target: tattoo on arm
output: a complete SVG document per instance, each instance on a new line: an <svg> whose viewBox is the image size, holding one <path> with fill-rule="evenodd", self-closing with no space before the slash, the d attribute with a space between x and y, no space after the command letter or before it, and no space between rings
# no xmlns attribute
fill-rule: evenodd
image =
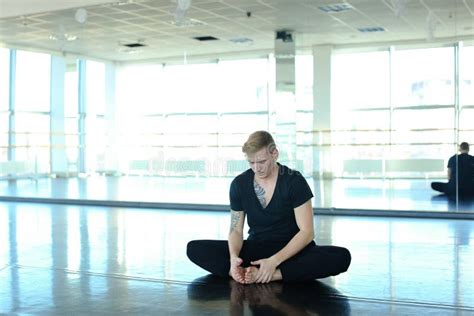
<svg viewBox="0 0 474 316"><path fill-rule="evenodd" d="M257 197L262 207L264 208L266 207L266 203L265 194L266 193L263 187L259 185L255 180L254 182L254 189Z"/></svg>
<svg viewBox="0 0 474 316"><path fill-rule="evenodd" d="M239 212L231 211L231 223L230 232L233 232L235 229L238 223L239 222L243 212Z"/></svg>

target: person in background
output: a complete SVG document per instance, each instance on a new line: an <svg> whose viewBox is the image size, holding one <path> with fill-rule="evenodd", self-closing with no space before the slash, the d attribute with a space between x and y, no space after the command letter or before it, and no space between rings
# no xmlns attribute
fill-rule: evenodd
<svg viewBox="0 0 474 316"><path fill-rule="evenodd" d="M448 160L447 171L448 182L432 182L431 186L433 190L443 193L449 196L454 196L457 194L461 197L465 197L474 196L474 157L469 154L469 144L466 142L462 142L459 146L460 154L454 155Z"/></svg>

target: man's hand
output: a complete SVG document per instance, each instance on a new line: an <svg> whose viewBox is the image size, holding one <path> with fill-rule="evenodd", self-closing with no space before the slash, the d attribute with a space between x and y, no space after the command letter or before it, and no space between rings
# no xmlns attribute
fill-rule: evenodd
<svg viewBox="0 0 474 316"><path fill-rule="evenodd" d="M245 272L243 268L241 265L243 261L241 258L237 257L231 257L230 262L230 274L235 281L242 284L245 283Z"/></svg>
<svg viewBox="0 0 474 316"><path fill-rule="evenodd" d="M251 262L252 265L258 265L260 266L255 280L255 283L267 283L271 281L274 274L277 268L278 264L275 259L274 260L271 256L270 258L262 259L255 261Z"/></svg>

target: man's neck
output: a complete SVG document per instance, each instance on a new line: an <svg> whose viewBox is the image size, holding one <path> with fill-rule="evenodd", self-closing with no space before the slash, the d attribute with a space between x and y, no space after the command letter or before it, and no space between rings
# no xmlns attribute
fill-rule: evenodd
<svg viewBox="0 0 474 316"><path fill-rule="evenodd" d="M277 177L279 169L279 167L277 163L275 163L272 167L271 173L265 178L258 178L256 177L254 178L257 183L264 185L266 185L275 181Z"/></svg>

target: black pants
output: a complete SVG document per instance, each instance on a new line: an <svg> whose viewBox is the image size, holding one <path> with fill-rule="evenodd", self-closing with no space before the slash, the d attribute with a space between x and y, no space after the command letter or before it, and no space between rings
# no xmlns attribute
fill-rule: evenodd
<svg viewBox="0 0 474 316"><path fill-rule="evenodd" d="M453 183L447 182L449 183L443 182L432 182L431 185L432 189L445 194L449 196L455 196L456 194L456 185ZM457 194L458 194L460 198L467 198L474 197L474 187L470 185L467 185L463 186L459 186L457 190Z"/></svg>
<svg viewBox="0 0 474 316"><path fill-rule="evenodd" d="M439 192L446 194L451 194L453 190L452 191L451 185L448 184L450 183L440 182L432 182L431 185L432 189Z"/></svg>
<svg viewBox="0 0 474 316"><path fill-rule="evenodd" d="M337 275L348 270L351 260L351 253L346 249L341 247L331 246L317 246L313 241L296 255L282 263L278 268L281 272L283 281L305 281ZM229 276L230 264L230 256L228 248L228 242L224 240L195 240L188 243L187 248L187 255L190 260L202 268L214 274L224 277ZM284 247L286 243L245 240L239 256L243 259L243 267L249 266L251 261L267 258L273 255Z"/></svg>

